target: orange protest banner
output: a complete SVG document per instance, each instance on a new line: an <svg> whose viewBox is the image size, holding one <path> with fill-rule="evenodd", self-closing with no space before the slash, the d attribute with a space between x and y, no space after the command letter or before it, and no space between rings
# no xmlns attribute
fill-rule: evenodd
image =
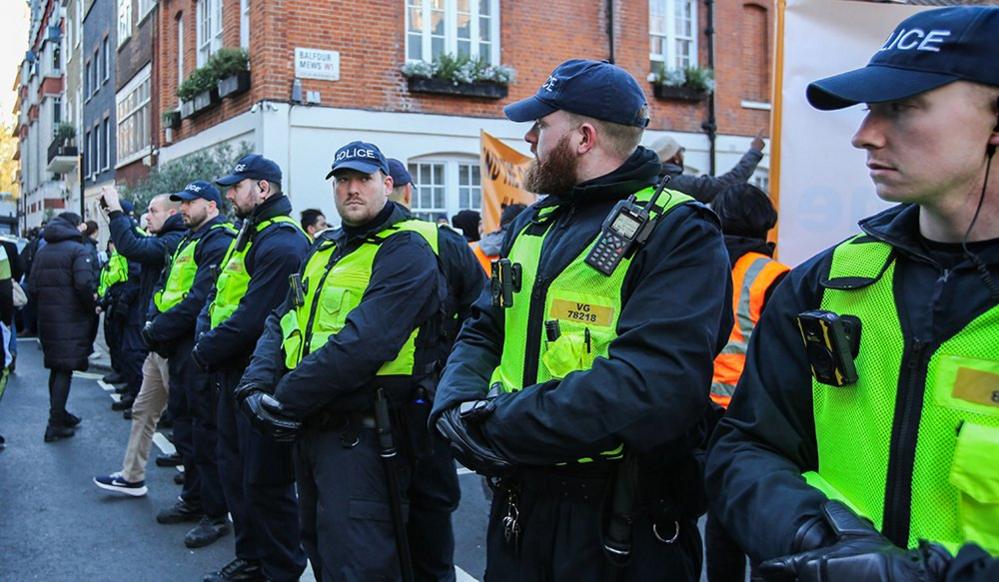
<svg viewBox="0 0 999 582"><path fill-rule="evenodd" d="M492 232L498 230L501 211L504 206L518 203L529 205L536 201L536 195L523 189L524 180L531 158L527 157L486 132L481 131L481 166L483 170L482 183L482 210L483 232Z"/></svg>

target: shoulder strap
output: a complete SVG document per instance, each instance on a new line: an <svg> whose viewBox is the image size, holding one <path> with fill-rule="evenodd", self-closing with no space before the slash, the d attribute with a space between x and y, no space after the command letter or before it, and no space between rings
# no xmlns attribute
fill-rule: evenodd
<svg viewBox="0 0 999 582"><path fill-rule="evenodd" d="M826 289L851 290L866 287L880 280L895 259L894 248L889 244L866 235L862 234L850 238L835 247L828 274L820 280L821 285Z"/></svg>

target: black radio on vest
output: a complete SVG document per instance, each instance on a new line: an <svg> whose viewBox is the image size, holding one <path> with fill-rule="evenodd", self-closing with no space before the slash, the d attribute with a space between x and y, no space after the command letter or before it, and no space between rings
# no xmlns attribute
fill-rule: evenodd
<svg viewBox="0 0 999 582"><path fill-rule="evenodd" d="M605 275L610 276L621 262L632 250L636 244L641 245L647 240L655 224L650 212L669 181L669 177L664 175L652 197L643 207L638 204L634 195L618 202L604 221L597 241L585 258L585 263Z"/></svg>

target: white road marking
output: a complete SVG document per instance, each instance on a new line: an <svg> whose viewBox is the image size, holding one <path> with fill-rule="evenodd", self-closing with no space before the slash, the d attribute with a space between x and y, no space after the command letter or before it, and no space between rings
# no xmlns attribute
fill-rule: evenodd
<svg viewBox="0 0 999 582"><path fill-rule="evenodd" d="M153 442L160 450L164 455L173 455L176 451L175 447L161 432L155 432L153 436Z"/></svg>
<svg viewBox="0 0 999 582"><path fill-rule="evenodd" d="M36 337L18 337L17 340L19 342L29 342L40 343L40 340Z"/></svg>
<svg viewBox="0 0 999 582"><path fill-rule="evenodd" d="M455 565L456 581L459 582L478 582L476 578L475 578L459 567Z"/></svg>
<svg viewBox="0 0 999 582"><path fill-rule="evenodd" d="M475 474L475 472L467 468L458 465L457 470L457 475L461 476L464 475Z"/></svg>
<svg viewBox="0 0 999 582"><path fill-rule="evenodd" d="M110 393L115 393L115 386L107 383L102 380L98 380L97 382L100 387L106 391Z"/></svg>
<svg viewBox="0 0 999 582"><path fill-rule="evenodd" d="M96 380L100 381L100 378L103 378L101 374L92 373L88 372L74 371L72 376L89 380Z"/></svg>

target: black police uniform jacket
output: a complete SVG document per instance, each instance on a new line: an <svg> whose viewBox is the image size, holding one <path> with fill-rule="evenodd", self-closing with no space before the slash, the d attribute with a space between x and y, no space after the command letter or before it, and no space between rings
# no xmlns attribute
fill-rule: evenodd
<svg viewBox="0 0 999 582"><path fill-rule="evenodd" d="M38 334L44 353L44 366L49 369L68 370L87 370L88 357L92 352L92 325L95 312L94 293L95 285L92 258L88 248L83 242L83 235L73 224L61 216L57 216L45 227L44 236L47 243L35 256L29 278L30 299L38 305Z"/></svg>
<svg viewBox="0 0 999 582"><path fill-rule="evenodd" d="M614 448L619 442L641 454L665 447L689 460L692 447L684 446L707 412L714 357L726 343L732 323L730 269L717 218L706 206L693 202L676 207L659 221L647 243L635 253L622 288L622 309L617 326L618 336L610 346L611 359L600 358L591 369L496 397L494 413L481 427L487 442L515 464L549 466ZM566 197L550 196L524 211L511 226L500 255L509 255L512 233L519 232L541 207L557 206L555 223L550 227L542 248L538 278L553 279L597 237L603 222L618 201L657 182L660 165L654 153L640 147L616 171L576 186ZM493 306L487 293L474 304L472 317L463 327L440 382L432 411L434 421L443 411L463 401L483 398L493 371L500 363L504 332L504 310ZM537 352L538 346L528 342L527 353Z"/></svg>
<svg viewBox="0 0 999 582"><path fill-rule="evenodd" d="M155 314L148 335L161 347L160 352L169 353L175 350L180 343L187 341L193 342L198 317L215 282L215 270L223 258L234 236L228 229L211 227L228 221L222 216L217 216L203 225L196 231L187 231L178 246L185 240L191 240L191 244L198 243L195 252L195 261L198 266L195 278L191 288L183 300L164 313L159 313L154 304L150 304L150 312ZM160 289L165 285L167 270L164 269L155 289Z"/></svg>
<svg viewBox="0 0 999 582"><path fill-rule="evenodd" d="M214 299L217 288L213 285L198 322L198 359L211 370L244 370L263 329L268 315L281 304L288 292L288 276L298 271L310 247L309 239L293 225L277 223L254 237L245 258L245 267L250 279L246 292L238 307L231 316L214 329L209 330L210 322L209 307ZM279 216L289 216L292 209L290 201L284 194L271 197L255 208L248 220L252 229L254 225Z"/></svg>
<svg viewBox="0 0 999 582"><path fill-rule="evenodd" d="M707 488L712 510L754 561L791 554L796 532L805 521L820 515L826 496L803 481L802 472L817 470L818 457L813 414L812 382L804 347L794 319L798 313L820 308L823 293L820 279L828 273L833 249L828 249L792 270L774 292L750 340L745 369L727 413L715 431L707 463ZM923 240L918 231L918 206L898 205L860 222L863 233L892 245L896 251L894 292L907 345L914 337L933 345L946 339L995 303L973 263L964 257L959 244L945 245ZM999 580L999 563L981 550L971 546L962 549L948 573L948 580ZM999 279L999 239L968 245L987 265L993 279ZM914 444L919 420L904 426L898 414L893 432ZM924 399L921 390L899 395L899 400ZM896 501L908 508L908 499ZM907 347L902 363L910 357Z"/></svg>
<svg viewBox="0 0 999 582"><path fill-rule="evenodd" d="M441 314L447 290L435 255L425 240L417 233L404 231L390 237L380 245L375 257L370 282L360 304L348 315L344 328L325 344L311 352L290 372L284 368L280 319L292 306L288 299L269 317L248 368L241 379L241 384L258 386L273 393L288 414L297 419L303 419L323 409L334 410L353 409L356 402L370 400L376 373L383 364L394 359L414 329L430 322ZM366 236L409 218L405 209L390 201L374 220L359 228L344 227L324 232L313 245L313 251L325 241L334 241L340 249L354 249Z"/></svg>
<svg viewBox="0 0 999 582"><path fill-rule="evenodd" d="M178 214L171 216L165 221L161 231L154 236L142 236L135 231L133 221L121 211L115 211L110 214L110 236L118 252L128 259L130 266L134 263L140 266L138 289L135 299L129 304L128 325L142 325L147 320L149 307L163 268L177 247L186 230L183 224L182 216Z"/></svg>

